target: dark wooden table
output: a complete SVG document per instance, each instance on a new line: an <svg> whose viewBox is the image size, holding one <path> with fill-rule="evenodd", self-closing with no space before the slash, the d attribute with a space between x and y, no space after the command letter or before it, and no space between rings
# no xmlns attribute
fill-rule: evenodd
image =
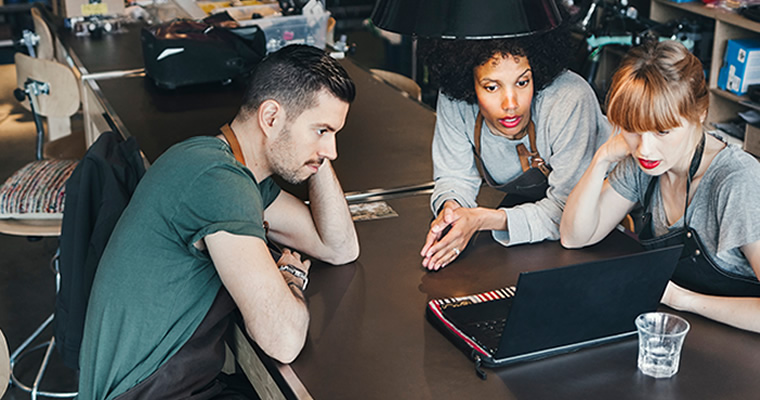
<svg viewBox="0 0 760 400"><path fill-rule="evenodd" d="M399 217L356 223L363 251L357 262L336 268L315 263L307 295L312 316L306 347L293 364L282 366L255 352L254 346L238 328L233 333L237 360L268 397L335 399L460 399L483 398L518 399L757 399L760 383L755 375L760 369L760 335L740 331L691 314L679 313L692 323L683 352L680 371L673 379L657 380L643 376L636 369L637 342L632 339L542 360L489 371L488 380L476 378L471 361L424 319L425 304L432 298L470 294L515 284L519 272L555 267L641 251L639 244L617 231L598 245L582 250L564 250L556 241L505 248L495 243L488 233L481 233L457 261L438 273L421 269L419 252L431 217L427 195L411 195L386 200L398 213ZM365 192L378 188L390 189L428 183L433 175L430 151L435 116L431 110L371 77L369 72L348 60L342 62L357 84L358 94L343 131L338 134L339 159L333 163L345 190ZM149 160L154 160L168 147L190 136L212 134L235 115L242 91L240 85L204 85L169 91L159 90L145 77L97 80L98 94L114 127L126 135L136 137ZM105 37L101 39L66 37L60 38L84 71L98 73L143 67L133 33Z"/></svg>
<svg viewBox="0 0 760 400"><path fill-rule="evenodd" d="M637 340L633 338L550 358L488 371L487 381L478 378L468 357L425 320L424 312L427 301L434 298L470 294L515 284L519 272L567 265L642 251L638 243L618 231L597 245L581 250L564 250L556 241L505 248L495 243L488 233L481 233L457 261L439 272L428 272L420 268L419 252L430 217L426 196L411 196L387 201L400 217L357 223L362 252L357 262L341 267L315 265L307 294L312 315L309 337L301 355L289 367L270 363L275 380L285 381L301 398L332 399L458 399L481 398L518 399L756 399L760 385L755 376L760 367L760 336L725 326L695 315L662 308L685 317L692 325L685 342L679 373L673 379L655 380L637 372ZM285 397L294 394L286 388Z"/></svg>

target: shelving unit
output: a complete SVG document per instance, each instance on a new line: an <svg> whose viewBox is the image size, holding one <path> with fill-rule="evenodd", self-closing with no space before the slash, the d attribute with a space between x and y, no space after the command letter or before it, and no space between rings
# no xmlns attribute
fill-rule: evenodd
<svg viewBox="0 0 760 400"><path fill-rule="evenodd" d="M760 23L748 19L736 13L718 8L711 8L706 6L700 1L677 3L667 0L651 0L650 7L650 19L660 22L664 22L679 18L698 18L712 21L714 25L714 33L711 62L709 67L708 84L710 92L710 106L707 122L712 123L723 122L735 118L738 112L746 110L751 107L742 105L741 101L749 101L748 96L738 96L721 89L717 85L719 71L722 65L728 39L760 38Z"/></svg>

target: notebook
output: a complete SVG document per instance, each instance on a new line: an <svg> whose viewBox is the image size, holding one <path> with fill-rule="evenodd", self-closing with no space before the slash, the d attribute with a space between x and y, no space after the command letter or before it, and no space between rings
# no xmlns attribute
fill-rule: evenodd
<svg viewBox="0 0 760 400"><path fill-rule="evenodd" d="M486 377L480 366L495 367L517 362L538 359L620 339L636 334L634 319L641 313L656 310L665 288L675 268L683 246L679 245L625 256L545 270L521 273L516 286L468 296L429 300L426 312L428 320L454 342L468 353L476 364L476 370L481 377Z"/></svg>

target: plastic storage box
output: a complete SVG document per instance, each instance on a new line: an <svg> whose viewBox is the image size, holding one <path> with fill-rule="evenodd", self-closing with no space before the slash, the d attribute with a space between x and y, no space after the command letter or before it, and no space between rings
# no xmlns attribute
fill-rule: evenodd
<svg viewBox="0 0 760 400"><path fill-rule="evenodd" d="M330 13L323 8L320 2L312 0L303 10L303 15L282 16L278 5L263 5L240 7L221 8L214 10L214 13L226 12L243 27L257 25L263 30L266 37L266 47L268 54L290 44L306 44L324 49L326 45L327 25Z"/></svg>

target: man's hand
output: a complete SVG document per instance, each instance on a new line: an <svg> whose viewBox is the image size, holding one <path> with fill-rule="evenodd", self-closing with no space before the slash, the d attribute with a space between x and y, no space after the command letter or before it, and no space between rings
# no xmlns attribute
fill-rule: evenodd
<svg viewBox="0 0 760 400"><path fill-rule="evenodd" d="M311 261L307 259L302 260L301 256L298 252L285 248L282 250L282 254L280 258L277 262L277 266L292 265L302 270L308 274L311 265Z"/></svg>
<svg viewBox="0 0 760 400"><path fill-rule="evenodd" d="M282 254L280 258L277 262L277 266L280 267L286 265L291 265L303 271L308 275L311 264L311 261L307 259L302 260L299 253L286 248L282 250ZM286 282L296 296L305 302L302 291L303 285L303 280L286 271L281 271Z"/></svg>
<svg viewBox="0 0 760 400"><path fill-rule="evenodd" d="M445 203L443 209L432 223L421 252L423 267L432 270L437 270L444 267L456 259L460 253L464 250L473 234L480 229L480 210L461 207L457 202L449 200ZM443 234L448 227L448 232Z"/></svg>

